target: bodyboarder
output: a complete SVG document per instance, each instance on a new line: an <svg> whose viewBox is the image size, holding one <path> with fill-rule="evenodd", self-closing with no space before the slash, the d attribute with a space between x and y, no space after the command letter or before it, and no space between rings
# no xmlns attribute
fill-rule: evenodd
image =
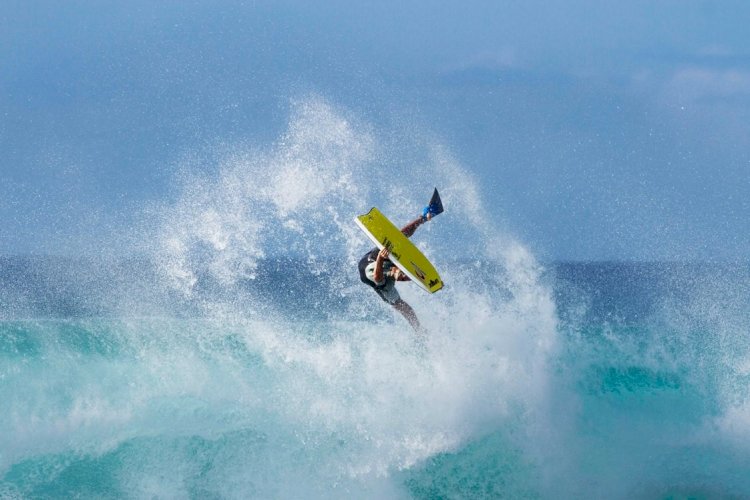
<svg viewBox="0 0 750 500"><path fill-rule="evenodd" d="M361 281L373 288L378 295L387 303L391 305L404 316L415 331L421 332L421 327L418 319L412 307L402 299L395 287L396 281L410 281L409 277L404 273L388 258L390 253L388 248L379 249L375 248L365 254L360 260L358 266ZM433 204L426 206L422 215L401 228L401 232L408 238L413 234L419 226L428 221L438 212Z"/></svg>

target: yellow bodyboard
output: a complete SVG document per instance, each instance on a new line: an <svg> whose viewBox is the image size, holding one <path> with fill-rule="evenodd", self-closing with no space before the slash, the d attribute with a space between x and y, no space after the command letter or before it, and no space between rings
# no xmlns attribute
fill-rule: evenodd
<svg viewBox="0 0 750 500"><path fill-rule="evenodd" d="M390 252L389 259L413 281L429 293L433 293L443 288L443 283L438 273L432 264L412 242L387 218L376 208L372 208L368 213L356 217L355 221L360 228L380 249L387 247Z"/></svg>

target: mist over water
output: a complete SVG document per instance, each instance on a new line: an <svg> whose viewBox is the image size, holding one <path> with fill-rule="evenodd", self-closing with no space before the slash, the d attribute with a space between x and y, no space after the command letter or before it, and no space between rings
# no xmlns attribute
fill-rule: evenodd
<svg viewBox="0 0 750 500"><path fill-rule="evenodd" d="M292 102L288 129L271 144L227 145L186 159L169 198L143 208L140 220L117 242L139 258L130 263L108 260L88 265L3 266L0 361L0 497L88 496L274 498L537 498L715 496L750 496L750 392L747 385L750 362L747 266L706 267L682 265L541 265L523 243L487 222L486 213L494 208L479 196L479 182L441 143L415 129L396 140L355 114L315 95ZM419 344L405 321L358 280L356 262L371 246L351 219L376 205L398 225L418 216L436 185L447 211L416 231L413 240L439 269L447 287L432 297L408 283L398 285L429 333ZM63 305L45 296L67 297Z"/></svg>
<svg viewBox="0 0 750 500"><path fill-rule="evenodd" d="M208 165L185 164L172 200L144 209L142 221L128 237L150 267L128 291L101 298L106 319L80 318L65 322L38 320L5 323L4 398L8 403L0 418L8 430L1 442L4 483L11 494L86 492L136 495L197 496L203 491L224 496L409 496L396 474L417 467L430 457L457 449L523 413L534 414L544 402L547 357L555 346L555 316L550 291L537 282L541 269L522 246L482 225L482 204L467 173L439 147L425 143L411 164L389 165L375 130L316 96L295 103L287 132L271 146L219 151ZM376 204L400 224L418 215L435 185L440 186L449 212L419 230L414 239L442 270L450 292L428 297L415 287L402 286L402 295L414 307L429 332L425 345L417 344L407 324L357 279L356 262L370 246L351 219ZM449 266L457 257L449 242L466 235L460 258L471 257L469 266ZM477 288L475 276L491 263L505 271L500 275L484 276ZM97 485L84 478L96 470ZM282 262L269 272L268 261Z"/></svg>

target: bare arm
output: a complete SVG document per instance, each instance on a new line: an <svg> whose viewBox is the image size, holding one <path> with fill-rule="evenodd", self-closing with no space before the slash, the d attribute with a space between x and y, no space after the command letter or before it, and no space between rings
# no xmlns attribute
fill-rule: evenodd
<svg viewBox="0 0 750 500"><path fill-rule="evenodd" d="M385 260L389 254L389 250L386 248L381 249L376 258L374 271L373 274L373 280L377 283L382 282L383 278L383 264Z"/></svg>

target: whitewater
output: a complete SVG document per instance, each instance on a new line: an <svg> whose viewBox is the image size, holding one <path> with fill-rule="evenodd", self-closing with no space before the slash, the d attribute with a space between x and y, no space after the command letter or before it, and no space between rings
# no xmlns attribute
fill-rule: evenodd
<svg viewBox="0 0 750 500"><path fill-rule="evenodd" d="M292 102L287 129L271 144L221 144L185 155L168 197L140 207L133 223L102 237L101 246L83 257L2 258L0 269L0 498L106 497L159 498L676 498L750 497L750 268L745 264L645 263L543 263L506 228L496 227L480 183L442 142L408 124L390 133L316 95ZM446 288L433 296L405 283L398 288L429 333L420 344L406 322L359 281L356 263L371 246L351 219L376 205L398 225L418 216L435 186L440 189L446 213L418 229L412 239L440 270Z"/></svg>

